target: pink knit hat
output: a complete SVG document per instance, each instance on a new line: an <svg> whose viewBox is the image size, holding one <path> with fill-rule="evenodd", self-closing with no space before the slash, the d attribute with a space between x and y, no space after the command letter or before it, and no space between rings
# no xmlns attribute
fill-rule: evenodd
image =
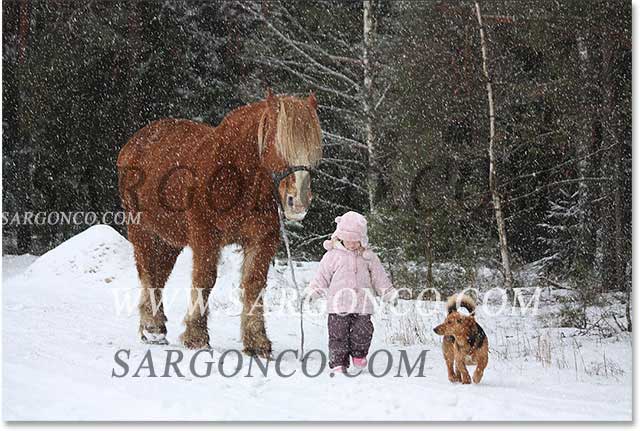
<svg viewBox="0 0 640 431"><path fill-rule="evenodd" d="M331 236L331 239L337 238L337 239L349 241L359 241L364 248L368 247L367 222L366 218L362 215L353 211L349 211L343 215L336 217L335 221L337 224L337 228Z"/></svg>

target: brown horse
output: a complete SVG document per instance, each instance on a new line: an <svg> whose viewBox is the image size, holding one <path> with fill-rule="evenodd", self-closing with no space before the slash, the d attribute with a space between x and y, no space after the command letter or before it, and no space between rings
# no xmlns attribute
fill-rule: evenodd
<svg viewBox="0 0 640 431"><path fill-rule="evenodd" d="M162 304L162 290L182 249L188 245L193 251L191 303L184 321L186 328L180 339L187 348L208 348L208 299L217 277L217 266L220 249L227 244L239 244L245 253L242 268L243 309L241 327L244 351L250 355L271 356L271 343L266 334L263 311L262 292L265 287L269 263L275 255L280 239L277 204L271 175L296 165L313 167L322 156L321 135L315 94L303 99L287 96L275 96L269 91L265 100L238 108L229 113L217 127L186 120L164 119L152 123L137 132L121 150L118 158L119 190L125 211L140 214L139 223L128 225L129 239L133 245L141 287L139 333L144 342L166 344L166 318ZM286 218L293 220L303 220L311 201L310 176L307 171L297 171L279 184L278 193Z"/></svg>

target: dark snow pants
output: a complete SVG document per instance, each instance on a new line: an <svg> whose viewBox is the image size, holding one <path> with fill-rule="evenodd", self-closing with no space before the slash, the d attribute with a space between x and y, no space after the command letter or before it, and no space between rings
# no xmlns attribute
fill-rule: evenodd
<svg viewBox="0 0 640 431"><path fill-rule="evenodd" d="M329 366L332 368L340 366L349 367L349 357L366 357L368 353L371 342L374 329L371 320L371 315L367 314L339 314L329 313L328 318L329 348Z"/></svg>

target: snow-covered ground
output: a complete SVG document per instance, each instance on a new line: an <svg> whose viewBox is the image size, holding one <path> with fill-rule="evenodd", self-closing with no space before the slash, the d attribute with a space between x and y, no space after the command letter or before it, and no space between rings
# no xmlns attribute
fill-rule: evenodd
<svg viewBox="0 0 640 431"><path fill-rule="evenodd" d="M236 377L225 378L218 373L216 363L210 377L199 378L188 373L188 360L194 354L177 344L187 303L185 294L190 283L191 262L188 248L181 255L166 288L169 346L150 346L139 343L137 332L137 278L130 244L109 227L96 225L42 256L3 256L3 420L20 420L392 420L632 420L632 360L631 337L623 333L605 339L578 335L571 329L545 328L542 320L531 316L503 315L494 318L480 312L478 319L490 337L491 357L483 381L478 385L449 384L437 337L430 329L444 317L443 303L423 303L432 313L418 316L411 301L401 301L400 307L408 313L400 317L386 311L375 316L374 349L386 348L395 353L404 348L411 360L427 349L424 377L381 377L365 374L351 378L323 373L317 378L305 377L299 370L291 378L280 377L274 373L246 377L248 360ZM223 251L218 280L211 301L212 312L209 322L214 363L226 349L241 349L237 301L241 252L230 246ZM298 315L281 311L290 281L283 261L270 269L266 299L268 332L274 344L274 357L286 349L299 347ZM152 351L157 375L163 374L167 348L183 350L185 377L131 377L148 348ZM305 314L306 348L326 350L325 316L310 309ZM122 378L112 377L112 370L123 371L113 360L118 349L130 349L129 374ZM296 270L298 281L305 286L312 276L317 263L298 263ZM286 356L282 369L293 370L300 366L292 356ZM309 370L316 370L320 364L319 357L309 361ZM385 368L385 360L380 360L374 371ZM201 371L207 358L203 358L197 365Z"/></svg>

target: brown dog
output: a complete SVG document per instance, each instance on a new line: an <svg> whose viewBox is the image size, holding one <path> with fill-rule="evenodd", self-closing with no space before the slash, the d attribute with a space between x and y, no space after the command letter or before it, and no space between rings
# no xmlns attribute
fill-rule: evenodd
<svg viewBox="0 0 640 431"><path fill-rule="evenodd" d="M477 365L472 379L475 384L480 382L488 362L488 339L482 328L475 320L474 314L476 306L474 301L466 295L452 295L447 302L447 316L444 322L434 328L435 333L443 336L442 348L448 371L448 377L451 382L461 382L468 385L471 381L466 365ZM457 311L459 306L466 308L471 315L464 315Z"/></svg>

